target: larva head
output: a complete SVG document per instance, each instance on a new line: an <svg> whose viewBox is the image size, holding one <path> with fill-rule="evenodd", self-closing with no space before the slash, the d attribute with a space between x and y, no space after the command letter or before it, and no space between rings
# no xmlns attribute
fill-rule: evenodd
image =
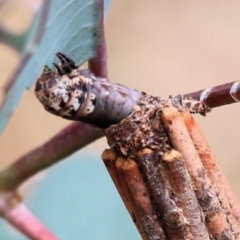
<svg viewBox="0 0 240 240"><path fill-rule="evenodd" d="M62 76L57 72L52 71L48 66L45 66L43 71L36 83L35 90L35 92L36 96L43 105L46 110L54 114L58 115L60 114L58 114L68 101L71 95L70 93L71 85L72 85L71 80L66 74Z"/></svg>
<svg viewBox="0 0 240 240"><path fill-rule="evenodd" d="M57 57L60 59L61 63L59 66L54 63L55 68L56 66L56 71L52 71L48 66L45 66L43 71L36 83L35 92L36 96L43 105L46 110L51 113L68 119L75 120L79 120L93 112L96 101L96 98L94 94L90 93L90 85L92 85L92 78L82 75L85 71L83 67L76 67L74 62L63 54L61 53L57 53Z"/></svg>

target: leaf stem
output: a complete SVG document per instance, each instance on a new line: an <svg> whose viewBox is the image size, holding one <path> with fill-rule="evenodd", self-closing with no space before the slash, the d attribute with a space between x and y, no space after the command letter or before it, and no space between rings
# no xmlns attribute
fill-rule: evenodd
<svg viewBox="0 0 240 240"><path fill-rule="evenodd" d="M107 62L107 51L105 38L104 29L104 0L98 0L99 4L99 24L100 44L99 44L96 57L89 60L88 65L89 63L89 69L97 76L106 78L108 77Z"/></svg>

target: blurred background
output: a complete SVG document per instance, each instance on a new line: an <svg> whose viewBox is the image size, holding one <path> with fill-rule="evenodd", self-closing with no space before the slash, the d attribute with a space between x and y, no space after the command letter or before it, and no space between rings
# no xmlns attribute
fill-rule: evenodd
<svg viewBox="0 0 240 240"><path fill-rule="evenodd" d="M175 0L161 1L154 0L144 1L114 0L106 20L106 34L108 53L109 78L124 85L149 92L153 94L165 97L169 95L183 94L240 79L240 2L231 0L227 1L209 0L196 1L186 0L179 1ZM110 208L111 204L105 199L112 198L116 227L116 231L100 226L103 232L112 232L111 239L140 239L127 214L121 215L124 210L122 204L100 159L101 153L107 146L105 138L93 143L76 154L68 160L58 164L49 170L39 174L21 189L25 193L28 204L44 222L48 221L49 226L56 231L61 231L58 223L60 218L65 216L69 202L71 207L83 203L81 198L86 196L87 192L95 192L96 182L103 181L97 187L99 195L87 197L86 203L91 199L93 206L99 209L100 201ZM32 88L25 92L19 106L16 110L0 139L0 169L5 168L21 155L42 144L70 122L46 113L36 99ZM214 109L206 117L196 116L198 122L230 182L236 194L240 199L240 189L239 185L240 177L240 150L238 141L240 132L240 103ZM10 30L19 33L25 30L29 25L33 17L29 8L35 8L41 0L10 0L0 8L0 24ZM18 53L6 45L0 43L0 88L17 65L19 58ZM55 222L43 215L53 209L58 200L64 198L62 205L54 209L51 216L57 216ZM95 219L100 223L102 219L96 219L93 214L93 219L81 220L78 227L80 232L87 228L82 225L87 224ZM44 200L39 201L43 195L47 205L53 203L47 209L42 204ZM83 239L95 239L86 232ZM92 187L87 185L91 179L95 180ZM57 215L62 208L66 208L61 216ZM76 194L76 189L83 191L81 196ZM68 225L65 218L62 228ZM62 239L79 239L73 236ZM105 236L97 239L109 239ZM9 237L4 239L18 239ZM121 224L126 223L126 228ZM68 182L70 175L72 180ZM79 210L79 216L83 213ZM73 231L69 226L69 232Z"/></svg>

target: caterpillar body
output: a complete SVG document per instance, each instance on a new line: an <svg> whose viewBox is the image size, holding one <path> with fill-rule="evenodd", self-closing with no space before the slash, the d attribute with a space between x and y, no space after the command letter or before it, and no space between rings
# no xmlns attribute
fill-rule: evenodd
<svg viewBox="0 0 240 240"><path fill-rule="evenodd" d="M82 66L76 66L73 60L62 53L58 52L56 55L60 60L60 65L54 64L56 71L51 70L48 66L45 66L43 72L36 82L35 91L36 96L48 112L66 119L86 122L100 128L106 128L113 124L117 124L132 112L134 105L139 103L141 96L141 92L112 82L105 78L97 77L87 69Z"/></svg>

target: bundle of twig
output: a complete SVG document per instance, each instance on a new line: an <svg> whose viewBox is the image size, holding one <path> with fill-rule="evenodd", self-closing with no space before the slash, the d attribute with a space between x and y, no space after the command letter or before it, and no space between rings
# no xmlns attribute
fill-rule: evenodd
<svg viewBox="0 0 240 240"><path fill-rule="evenodd" d="M102 158L127 208L143 239L215 239L238 239L240 235L240 207L232 190L221 170L206 141L190 112L199 112L203 114L208 110L203 103L192 100L187 100L180 97L166 100L144 94L141 100L140 106L136 106L134 112L119 124L112 126L105 131L111 149L103 151Z"/></svg>

